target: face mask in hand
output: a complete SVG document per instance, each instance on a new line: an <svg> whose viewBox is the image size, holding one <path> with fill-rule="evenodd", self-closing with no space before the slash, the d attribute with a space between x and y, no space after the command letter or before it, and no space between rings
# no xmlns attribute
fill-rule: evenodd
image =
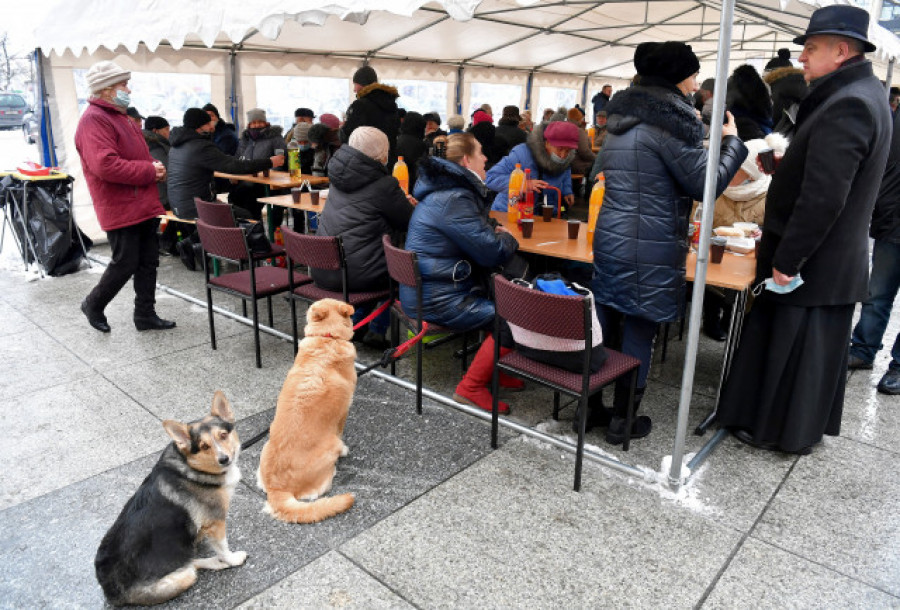
<svg viewBox="0 0 900 610"><path fill-rule="evenodd" d="M786 294L792 292L805 283L801 276L797 273L788 284L782 286L775 283L774 279L771 277L766 279L755 287L753 291L754 295L757 296L762 292L763 288L777 294Z"/></svg>

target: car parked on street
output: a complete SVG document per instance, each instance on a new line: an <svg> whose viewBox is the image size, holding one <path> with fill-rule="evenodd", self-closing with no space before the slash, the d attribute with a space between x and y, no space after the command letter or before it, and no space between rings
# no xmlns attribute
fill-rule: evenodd
<svg viewBox="0 0 900 610"><path fill-rule="evenodd" d="M31 110L23 96L15 93L0 92L0 128L20 129L23 125L25 114Z"/></svg>
<svg viewBox="0 0 900 610"><path fill-rule="evenodd" d="M40 136L40 125L37 117L34 112L28 111L23 118L22 130L25 141L29 144L35 144Z"/></svg>

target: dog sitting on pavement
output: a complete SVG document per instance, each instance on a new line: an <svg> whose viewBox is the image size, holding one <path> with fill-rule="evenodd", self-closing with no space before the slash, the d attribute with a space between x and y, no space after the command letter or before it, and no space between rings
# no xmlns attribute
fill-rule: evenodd
<svg viewBox="0 0 900 610"><path fill-rule="evenodd" d="M345 424L357 381L355 366L356 350L352 342L353 326L351 319L354 309L351 305L332 299L323 299L311 304L307 312L307 324L293 366L289 371L278 399L275 416L270 428L270 436L261 454L256 484L268 494L264 510L280 520L295 523L317 522L348 510L354 505L354 496L348 493L330 497L319 497L330 492L338 458L347 455L348 449L342 439Z"/></svg>
<svg viewBox="0 0 900 610"><path fill-rule="evenodd" d="M95 558L96 577L109 601L115 605L150 605L165 602L184 592L196 582L198 569L218 570L243 564L247 556L245 552L231 552L226 535L226 518L232 494L241 476L237 464L240 446L231 405L220 390L214 395L210 414L199 420L186 424L171 420L163 421L163 427L172 439L151 472L129 500L101 543ZM205 538L216 553L214 557L195 558L197 544Z"/></svg>

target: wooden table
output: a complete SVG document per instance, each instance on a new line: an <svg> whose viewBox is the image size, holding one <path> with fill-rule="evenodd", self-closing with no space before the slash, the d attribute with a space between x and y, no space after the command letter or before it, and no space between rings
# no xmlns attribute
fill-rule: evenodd
<svg viewBox="0 0 900 610"><path fill-rule="evenodd" d="M320 213L324 208L327 202L327 192L324 196L320 195L319 201L319 205L312 205L310 193L304 192L301 194L299 203L294 203L292 195L279 195L262 198L257 200L268 205L276 205L281 207L311 212Z"/></svg>
<svg viewBox="0 0 900 610"><path fill-rule="evenodd" d="M284 189L298 187L308 182L310 186L325 186L329 184L329 180L327 177L302 174L296 178L292 178L289 172L274 170L270 170L270 177L265 177L261 171L254 174L230 174L222 172L215 172L214 176L219 178L242 181L261 184L271 189Z"/></svg>

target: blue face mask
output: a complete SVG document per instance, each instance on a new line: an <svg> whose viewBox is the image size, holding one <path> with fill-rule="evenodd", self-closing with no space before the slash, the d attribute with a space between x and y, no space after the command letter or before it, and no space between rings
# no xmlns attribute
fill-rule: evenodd
<svg viewBox="0 0 900 610"><path fill-rule="evenodd" d="M300 144L299 146L299 150L304 151L310 150L311 149L311 145L307 143L305 144Z"/></svg>
<svg viewBox="0 0 900 610"><path fill-rule="evenodd" d="M130 95L126 92L122 90L116 90L115 103L121 107L127 108L131 102Z"/></svg>
<svg viewBox="0 0 900 610"><path fill-rule="evenodd" d="M765 280L754 289L754 294L757 295L761 292L763 288L777 294L786 294L792 292L804 284L804 281L798 272L788 284L782 286L775 283L774 279L770 277Z"/></svg>

